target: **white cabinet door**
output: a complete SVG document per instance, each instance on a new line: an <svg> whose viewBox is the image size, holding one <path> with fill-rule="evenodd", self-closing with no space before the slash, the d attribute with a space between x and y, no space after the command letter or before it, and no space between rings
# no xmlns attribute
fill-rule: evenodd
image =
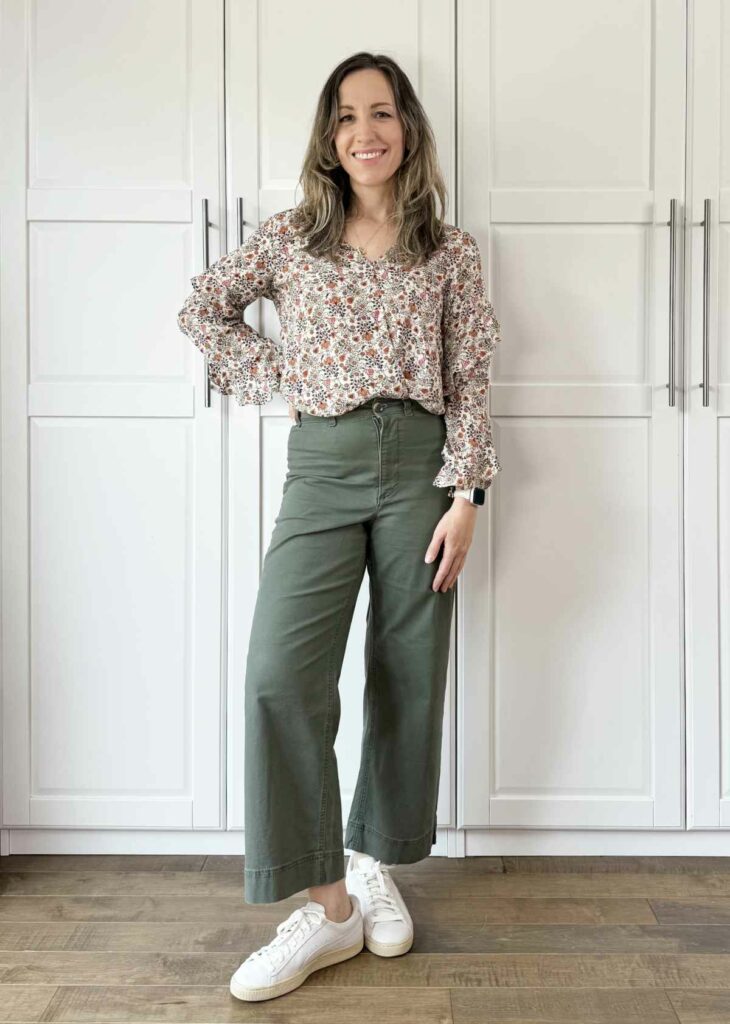
<svg viewBox="0 0 730 1024"><path fill-rule="evenodd" d="M73 5L3 0L1 41L3 152L2 308L4 707L3 826L223 828L221 790L221 401L214 391L211 409L202 406L203 359L180 333L175 318L202 260L201 199L210 200L210 259L220 253L223 1L128 0L120 5L78 0Z"/></svg>
<svg viewBox="0 0 730 1024"><path fill-rule="evenodd" d="M681 225L685 158L685 2L586 4L465 0L460 4L458 164L461 223L478 237L504 339L494 363L490 408L503 471L488 492L488 505L464 572L457 701L459 734L458 825L466 828L675 828L683 826L681 547L681 309L675 305L675 390L670 404L670 200L676 199ZM678 230L675 298L680 299L681 235Z"/></svg>
<svg viewBox="0 0 730 1024"><path fill-rule="evenodd" d="M228 8L226 93L228 169L229 250L237 245L237 211L240 198L247 230L276 211L292 207L303 197L297 186L318 94L331 71L348 53L385 48L409 75L431 121L448 187L453 188L454 111L453 6L451 0L398 5L381 1L347 8L347 17L332 18L333 7L328 3L286 4L286 19L275 6L249 0L231 0ZM286 445L289 423L286 402L278 395L265 407L241 407L229 397L229 540L228 674L229 682L228 781L229 828L244 828L244 671L260 569L278 513L286 470ZM347 818L357 776L361 746L365 624L368 601L368 579L365 575L354 614L340 680L341 718L335 746L341 790L343 825ZM453 785L452 681L448 681L437 825L454 824ZM278 337L278 320L273 304L263 299L260 330L270 337ZM445 838L442 833L436 851L444 850Z"/></svg>
<svg viewBox="0 0 730 1024"><path fill-rule="evenodd" d="M687 270L686 450L685 505L687 580L686 591L688 826L692 828L730 827L730 285L730 162L730 1L704 0L690 4L689 123ZM706 199L709 203L709 217L704 225Z"/></svg>

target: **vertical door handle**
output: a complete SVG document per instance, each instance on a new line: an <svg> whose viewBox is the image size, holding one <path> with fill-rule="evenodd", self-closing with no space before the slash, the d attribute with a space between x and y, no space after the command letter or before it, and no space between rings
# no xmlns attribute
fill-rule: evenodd
<svg viewBox="0 0 730 1024"><path fill-rule="evenodd" d="M208 199L203 197L202 202L202 236L203 262L204 270L208 269L210 265L209 254L209 228L210 224L209 220ZM208 361L208 357L205 355L204 368L204 404L207 409L211 406L211 397L209 373Z"/></svg>
<svg viewBox="0 0 730 1024"><path fill-rule="evenodd" d="M244 209L243 202L243 197L237 197L237 245L239 248L243 245L244 237L244 232L245 222L243 210Z"/></svg>
<svg viewBox="0 0 730 1024"><path fill-rule="evenodd" d="M711 203L710 198L705 198L704 203L703 238L703 317L702 380L699 386L703 388L703 399L702 403L705 407L709 405L709 309L710 287L710 237Z"/></svg>
<svg viewBox="0 0 730 1024"><path fill-rule="evenodd" d="M667 386L669 390L669 407L675 406L675 281L676 253L677 199L673 198L670 202L670 218L668 224L670 228L669 239L670 258L669 265L669 365L669 382Z"/></svg>

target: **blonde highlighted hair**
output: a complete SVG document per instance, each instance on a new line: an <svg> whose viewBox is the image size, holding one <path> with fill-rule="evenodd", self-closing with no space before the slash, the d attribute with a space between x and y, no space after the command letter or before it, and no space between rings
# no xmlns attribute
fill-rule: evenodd
<svg viewBox="0 0 730 1024"><path fill-rule="evenodd" d="M428 118L407 76L394 60L385 55L360 52L345 59L332 71L319 96L314 121L299 180L304 194L292 217L292 223L303 238L305 250L314 256L325 256L336 261L352 196L348 175L339 162L334 140L338 125L338 90L343 79L351 72L365 68L380 70L388 79L393 92L395 105L404 128L404 157L394 176L394 220L397 236L395 255L403 264L419 265L437 249L443 240L447 191L438 160L435 138Z"/></svg>

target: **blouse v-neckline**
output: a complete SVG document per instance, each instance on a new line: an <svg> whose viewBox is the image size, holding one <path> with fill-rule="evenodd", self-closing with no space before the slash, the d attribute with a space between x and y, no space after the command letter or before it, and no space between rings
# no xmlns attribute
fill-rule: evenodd
<svg viewBox="0 0 730 1024"><path fill-rule="evenodd" d="M397 243L395 243L386 250L381 256L373 258L369 257L361 247L357 247L348 242L343 240L338 244L351 251L358 257L366 263L375 264L386 262L390 256L394 253L397 247Z"/></svg>

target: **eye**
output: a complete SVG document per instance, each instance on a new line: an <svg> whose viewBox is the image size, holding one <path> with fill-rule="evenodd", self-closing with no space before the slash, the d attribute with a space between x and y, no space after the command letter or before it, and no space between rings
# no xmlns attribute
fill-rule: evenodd
<svg viewBox="0 0 730 1024"><path fill-rule="evenodd" d="M391 118L393 116L388 112L383 110L381 111L377 111L375 115L382 114L387 118ZM350 117L353 115L344 115L339 118L339 122L344 121L346 117Z"/></svg>

